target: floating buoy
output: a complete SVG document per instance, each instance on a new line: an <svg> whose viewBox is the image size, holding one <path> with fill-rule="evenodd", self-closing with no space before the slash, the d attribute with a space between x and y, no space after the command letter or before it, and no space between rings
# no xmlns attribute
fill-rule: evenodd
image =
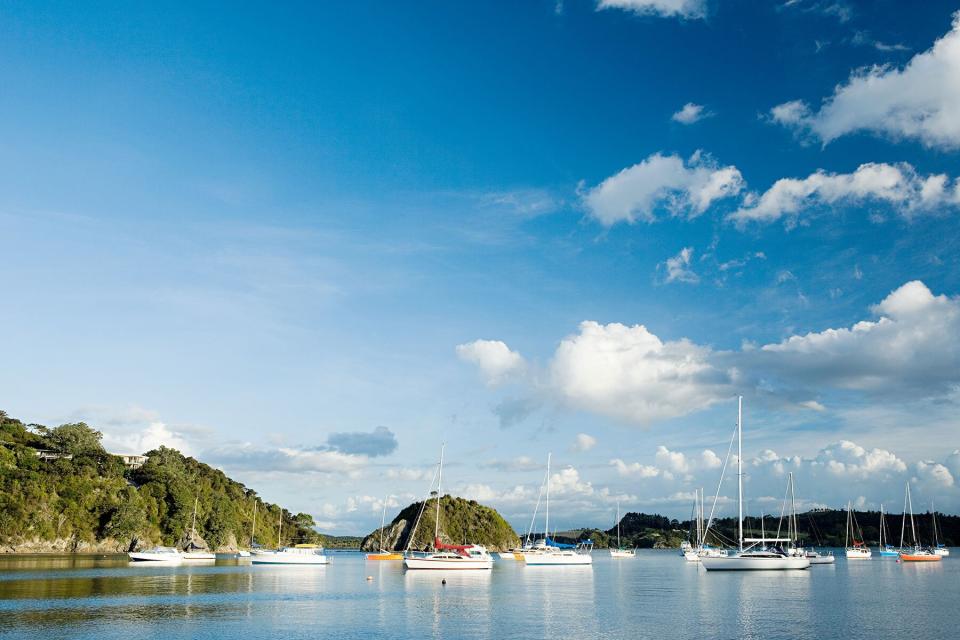
<svg viewBox="0 0 960 640"><path fill-rule="evenodd" d="M442 579L441 583L442 585L446 585L446 579L444 579L446 578Z"/></svg>
<svg viewBox="0 0 960 640"><path fill-rule="evenodd" d="M366 579L366 581L373 581L373 576L367 576Z"/></svg>

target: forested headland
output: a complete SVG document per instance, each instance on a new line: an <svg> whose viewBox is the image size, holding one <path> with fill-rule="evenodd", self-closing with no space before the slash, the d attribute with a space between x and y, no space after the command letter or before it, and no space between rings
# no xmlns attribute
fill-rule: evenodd
<svg viewBox="0 0 960 640"><path fill-rule="evenodd" d="M308 542L342 546L344 539L329 539L315 531L312 516L302 513L293 514L279 506L263 501L255 492L208 465L165 446L145 453L150 458L139 468L126 468L122 458L104 450L99 431L81 422L52 427L25 424L0 411L0 550L9 552L76 551L121 551L158 544L183 547L190 543L194 506L196 501L196 535L192 540L195 546L223 551L250 546L255 504L257 509L254 540L264 546L276 546L282 518L281 544Z"/></svg>

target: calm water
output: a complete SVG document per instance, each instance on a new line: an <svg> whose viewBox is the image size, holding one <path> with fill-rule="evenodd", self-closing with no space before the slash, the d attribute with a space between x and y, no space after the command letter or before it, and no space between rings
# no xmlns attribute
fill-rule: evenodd
<svg viewBox="0 0 960 640"><path fill-rule="evenodd" d="M683 561L674 551L641 551L635 560L614 560L598 550L592 567L527 567L513 561L498 561L492 572L404 572L399 562L368 562L358 553L331 553L332 564L326 567L270 567L219 561L216 565L167 567L129 566L121 556L0 556L0 638L191 639L262 638L537 638L758 638L929 639L958 637L957 607L960 602L960 558L956 555L936 564L898 564L895 557L814 567L807 571L739 574L707 572Z"/></svg>

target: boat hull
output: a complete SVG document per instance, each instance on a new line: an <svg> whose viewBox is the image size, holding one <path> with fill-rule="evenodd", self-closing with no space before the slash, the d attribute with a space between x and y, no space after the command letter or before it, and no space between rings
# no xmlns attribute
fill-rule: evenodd
<svg viewBox="0 0 960 640"><path fill-rule="evenodd" d="M588 554L568 553L570 554L550 553L541 553L539 554L529 554L523 557L525 564L529 566L554 566L577 565L592 565L592 556Z"/></svg>
<svg viewBox="0 0 960 640"><path fill-rule="evenodd" d="M907 554L901 553L899 556L900 560L904 562L936 562L941 560L942 556L931 554Z"/></svg>
<svg viewBox="0 0 960 640"><path fill-rule="evenodd" d="M811 565L820 565L835 564L835 557L832 555L819 555L817 556L807 557Z"/></svg>
<svg viewBox="0 0 960 640"><path fill-rule="evenodd" d="M323 555L291 554L275 553L258 553L251 556L251 563L256 564L291 565L324 565L329 564L329 559Z"/></svg>
<svg viewBox="0 0 960 640"><path fill-rule="evenodd" d="M516 560L519 554L515 552L511 551L507 551L505 552L499 552L498 555L500 559L507 560Z"/></svg>
<svg viewBox="0 0 960 640"><path fill-rule="evenodd" d="M615 550L611 549L610 552L611 557L616 558L634 558L636 554L633 550Z"/></svg>
<svg viewBox="0 0 960 640"><path fill-rule="evenodd" d="M184 560L180 554L164 554L144 552L129 552L127 555L132 562L160 562L168 564L178 564Z"/></svg>
<svg viewBox="0 0 960 640"><path fill-rule="evenodd" d="M441 558L419 557L408 557L403 560L405 569L418 570L492 570L493 562L492 558L481 559L465 558Z"/></svg>
<svg viewBox="0 0 960 640"><path fill-rule="evenodd" d="M215 553L207 552L183 552L182 555L184 561L213 561L217 559Z"/></svg>
<svg viewBox="0 0 960 640"><path fill-rule="evenodd" d="M868 549L846 549L845 553L847 560L867 560L871 558L872 552Z"/></svg>
<svg viewBox="0 0 960 640"><path fill-rule="evenodd" d="M700 561L703 567L709 571L752 571L775 570L801 570L809 568L811 564L809 559L801 557L760 557L722 556L720 557L702 557Z"/></svg>
<svg viewBox="0 0 960 640"><path fill-rule="evenodd" d="M938 548L933 550L933 554L943 557L945 557L950 555L950 553L949 549L945 548Z"/></svg>
<svg viewBox="0 0 960 640"><path fill-rule="evenodd" d="M403 558L402 553L393 553L384 552L380 553L372 553L366 555L366 559L372 561L383 561L402 560Z"/></svg>

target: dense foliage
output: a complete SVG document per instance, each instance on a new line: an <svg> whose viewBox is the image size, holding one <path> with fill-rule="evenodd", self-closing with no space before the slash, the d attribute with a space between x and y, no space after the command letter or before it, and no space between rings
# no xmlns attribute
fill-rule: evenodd
<svg viewBox="0 0 960 640"><path fill-rule="evenodd" d="M518 535L496 510L471 500L445 495L440 499L440 518L439 537L445 544L481 544L493 550L512 548L518 544ZM403 509L384 530L384 546L389 550L403 550L409 547L415 550L424 550L432 547L436 520L436 500L430 500L424 509L424 502L416 502ZM380 528L365 537L361 547L366 550L377 550L380 544ZM422 509L422 515L414 533L414 526Z"/></svg>
<svg viewBox="0 0 960 640"><path fill-rule="evenodd" d="M73 549L109 547L119 549L156 544L183 546L189 543L195 500L197 505L195 544L213 549L249 546L255 504L257 510L255 540L267 547L277 544L279 523L282 517L282 543L325 541L313 528L313 519L307 514L291 514L279 506L263 502L254 492L211 467L165 446L147 453L149 459L139 470L126 469L119 457L106 452L100 442L100 433L83 423L69 424L51 429L38 425L26 425L0 411L0 545L9 548L57 543L60 548ZM37 455L42 449L53 453L45 460Z"/></svg>

